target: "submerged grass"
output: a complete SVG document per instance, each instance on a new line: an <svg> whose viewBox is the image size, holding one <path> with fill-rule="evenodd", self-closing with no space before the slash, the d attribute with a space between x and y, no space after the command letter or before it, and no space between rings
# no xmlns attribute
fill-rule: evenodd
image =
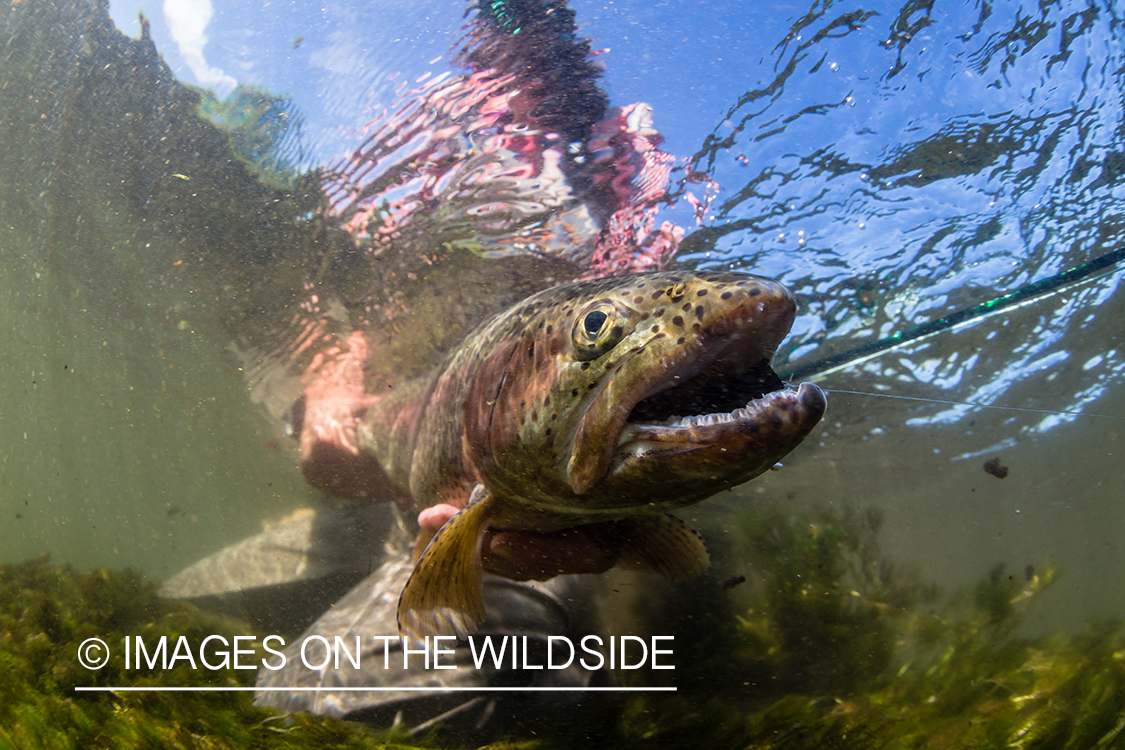
<svg viewBox="0 0 1125 750"><path fill-rule="evenodd" d="M677 668L677 694L632 694L607 744L620 747L875 748L1125 748L1125 630L1119 622L1091 625L1085 633L1031 639L1017 636L1017 628L1029 604L1057 578L1053 568L1010 575L998 566L973 589L949 598L896 572L880 559L876 543L878 519L867 514L822 514L813 519L773 514L753 519L748 557L759 573L752 605L715 625L722 665L704 660ZM118 649L125 635L187 637L193 644L214 633L228 638L251 633L242 623L204 614L189 605L158 599L154 584L131 570L80 573L39 560L0 568L0 748L309 748L406 748L456 742L455 738L408 739L347 722L301 714L286 718L253 706L250 693L74 693L76 685L252 685L255 670L125 669L118 658L96 673L79 666L76 648L87 637L99 637ZM539 737L489 746L495 749L554 747L560 741Z"/></svg>
<svg viewBox="0 0 1125 750"><path fill-rule="evenodd" d="M183 665L167 670L124 670L121 658L111 658L109 664L97 672L84 669L77 660L78 645L88 637L98 637L119 653L125 635L139 635L153 643L163 634L173 641L183 634L193 644L214 633L228 639L251 633L238 622L203 614L191 606L159 599L154 584L132 570L79 573L43 559L0 566L0 731L0 748L207 748L400 748L357 724L308 715L284 717L252 705L251 693L75 693L75 686L248 686L254 683L255 670L195 670Z"/></svg>
<svg viewBox="0 0 1125 750"><path fill-rule="evenodd" d="M920 583L889 565L877 551L878 515L828 512L809 517L770 513L749 520L750 560L762 574L754 608L737 615L722 655L728 662L721 671L708 667L708 689L682 689L673 696L634 700L622 722L629 744L639 747L861 748L1048 748L1066 750L1125 747L1125 629L1119 621L1091 624L1083 634L1033 638L1016 635L1027 608L1059 575L1054 567L1010 573L998 565L971 590L943 598L936 586ZM725 685L713 678L725 674Z"/></svg>

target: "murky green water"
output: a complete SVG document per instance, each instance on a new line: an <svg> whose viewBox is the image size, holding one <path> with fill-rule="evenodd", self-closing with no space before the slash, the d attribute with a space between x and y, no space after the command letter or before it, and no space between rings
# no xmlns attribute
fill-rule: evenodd
<svg viewBox="0 0 1125 750"><path fill-rule="evenodd" d="M259 522L310 498L293 460L292 450L263 413L251 404L235 358L215 344L214 321L195 312L193 304L173 301L167 288L142 288L126 279L77 278L44 257L44 247L20 228L3 234L5 281L3 288L4 334L2 432L3 554L11 562L47 553L81 568L132 566L163 578L209 551L258 529ZM106 252L105 246L86 248L91 253Z"/></svg>

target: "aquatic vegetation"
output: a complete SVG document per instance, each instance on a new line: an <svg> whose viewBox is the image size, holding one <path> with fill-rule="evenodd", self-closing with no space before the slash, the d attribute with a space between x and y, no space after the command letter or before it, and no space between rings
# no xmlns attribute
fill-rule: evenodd
<svg viewBox="0 0 1125 750"><path fill-rule="evenodd" d="M786 515L770 512L752 520L753 608L715 624L714 661L678 665L676 694L635 694L625 705L613 744L626 747L743 746L761 748L971 747L1060 748L1117 747L1125 738L1125 630L1120 623L1092 624L1083 634L1026 638L1016 630L1029 606L1057 577L1056 569L1009 571L995 567L975 587L949 597L889 567L877 552L878 517L870 514ZM81 667L75 656L79 642L95 635L114 645L125 635L205 637L251 634L240 622L203 614L189 605L158 599L154 584L132 570L78 573L40 559L0 569L0 747L112 747L403 748L419 746L419 742L347 722L303 714L285 717L252 706L250 693L74 693L75 685L251 685L252 670L124 670L115 661L96 674ZM541 737L491 744L495 749L554 747L555 739ZM456 737L430 736L420 746L457 745Z"/></svg>
<svg viewBox="0 0 1125 750"><path fill-rule="evenodd" d="M1125 630L1119 622L1091 624L1083 634L1033 638L1019 637L1016 631L1030 603L1058 578L1056 568L1010 573L998 565L970 591L943 598L937 588L897 572L878 556L877 514L823 513L812 517L771 512L751 520L751 556L761 580L761 605L739 616L721 656L725 665L703 664L693 668L708 671L707 689L681 687L674 697L637 699L629 705L622 730L636 746L680 747L684 744L765 748L969 747L1062 748L1116 747L1125 737Z"/></svg>
<svg viewBox="0 0 1125 750"><path fill-rule="evenodd" d="M30 562L0 566L0 712L0 748L73 748L102 747L164 748L376 748L399 747L359 725L303 714L287 718L252 706L252 693L75 693L75 686L252 686L255 670L194 670L181 665L169 670L124 670L122 661L113 659L99 672L86 671L77 660L78 645L87 637L100 637L115 649L126 635L185 637L196 643L212 633L229 638L250 633L241 623L201 613L193 607L156 597L156 584L133 570L76 572L67 567L51 566L45 557Z"/></svg>

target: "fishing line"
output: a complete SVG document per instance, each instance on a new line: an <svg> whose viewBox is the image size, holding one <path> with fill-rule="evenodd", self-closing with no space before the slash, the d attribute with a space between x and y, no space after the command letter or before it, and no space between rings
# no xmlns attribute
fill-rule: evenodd
<svg viewBox="0 0 1125 750"><path fill-rule="evenodd" d="M797 381L828 374L855 365L910 342L975 322L1002 311L1016 308L1060 291L1067 285L1086 279L1111 268L1125 259L1125 246L1060 273L1030 284L997 298L950 314L864 345L832 355L778 374L784 381Z"/></svg>
<svg viewBox="0 0 1125 750"><path fill-rule="evenodd" d="M1051 415L1069 415L1108 418L1113 419L1125 419L1125 416L1074 411L1037 409L1007 406L964 401L958 401L875 393L833 389L824 389L826 393L849 394L941 404L969 406L982 409L993 409Z"/></svg>

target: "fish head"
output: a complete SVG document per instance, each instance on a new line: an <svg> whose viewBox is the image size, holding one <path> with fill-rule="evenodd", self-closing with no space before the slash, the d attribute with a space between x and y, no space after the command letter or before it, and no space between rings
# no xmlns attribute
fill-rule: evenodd
<svg viewBox="0 0 1125 750"><path fill-rule="evenodd" d="M813 384L787 389L769 365L795 319L796 303L788 289L777 281L744 273L660 272L581 282L541 292L510 311L486 336L490 352L481 362L465 402L464 456L494 492L528 508L592 522L637 511L681 507L746 481L768 469L803 440L820 420L826 408L824 394Z"/></svg>

